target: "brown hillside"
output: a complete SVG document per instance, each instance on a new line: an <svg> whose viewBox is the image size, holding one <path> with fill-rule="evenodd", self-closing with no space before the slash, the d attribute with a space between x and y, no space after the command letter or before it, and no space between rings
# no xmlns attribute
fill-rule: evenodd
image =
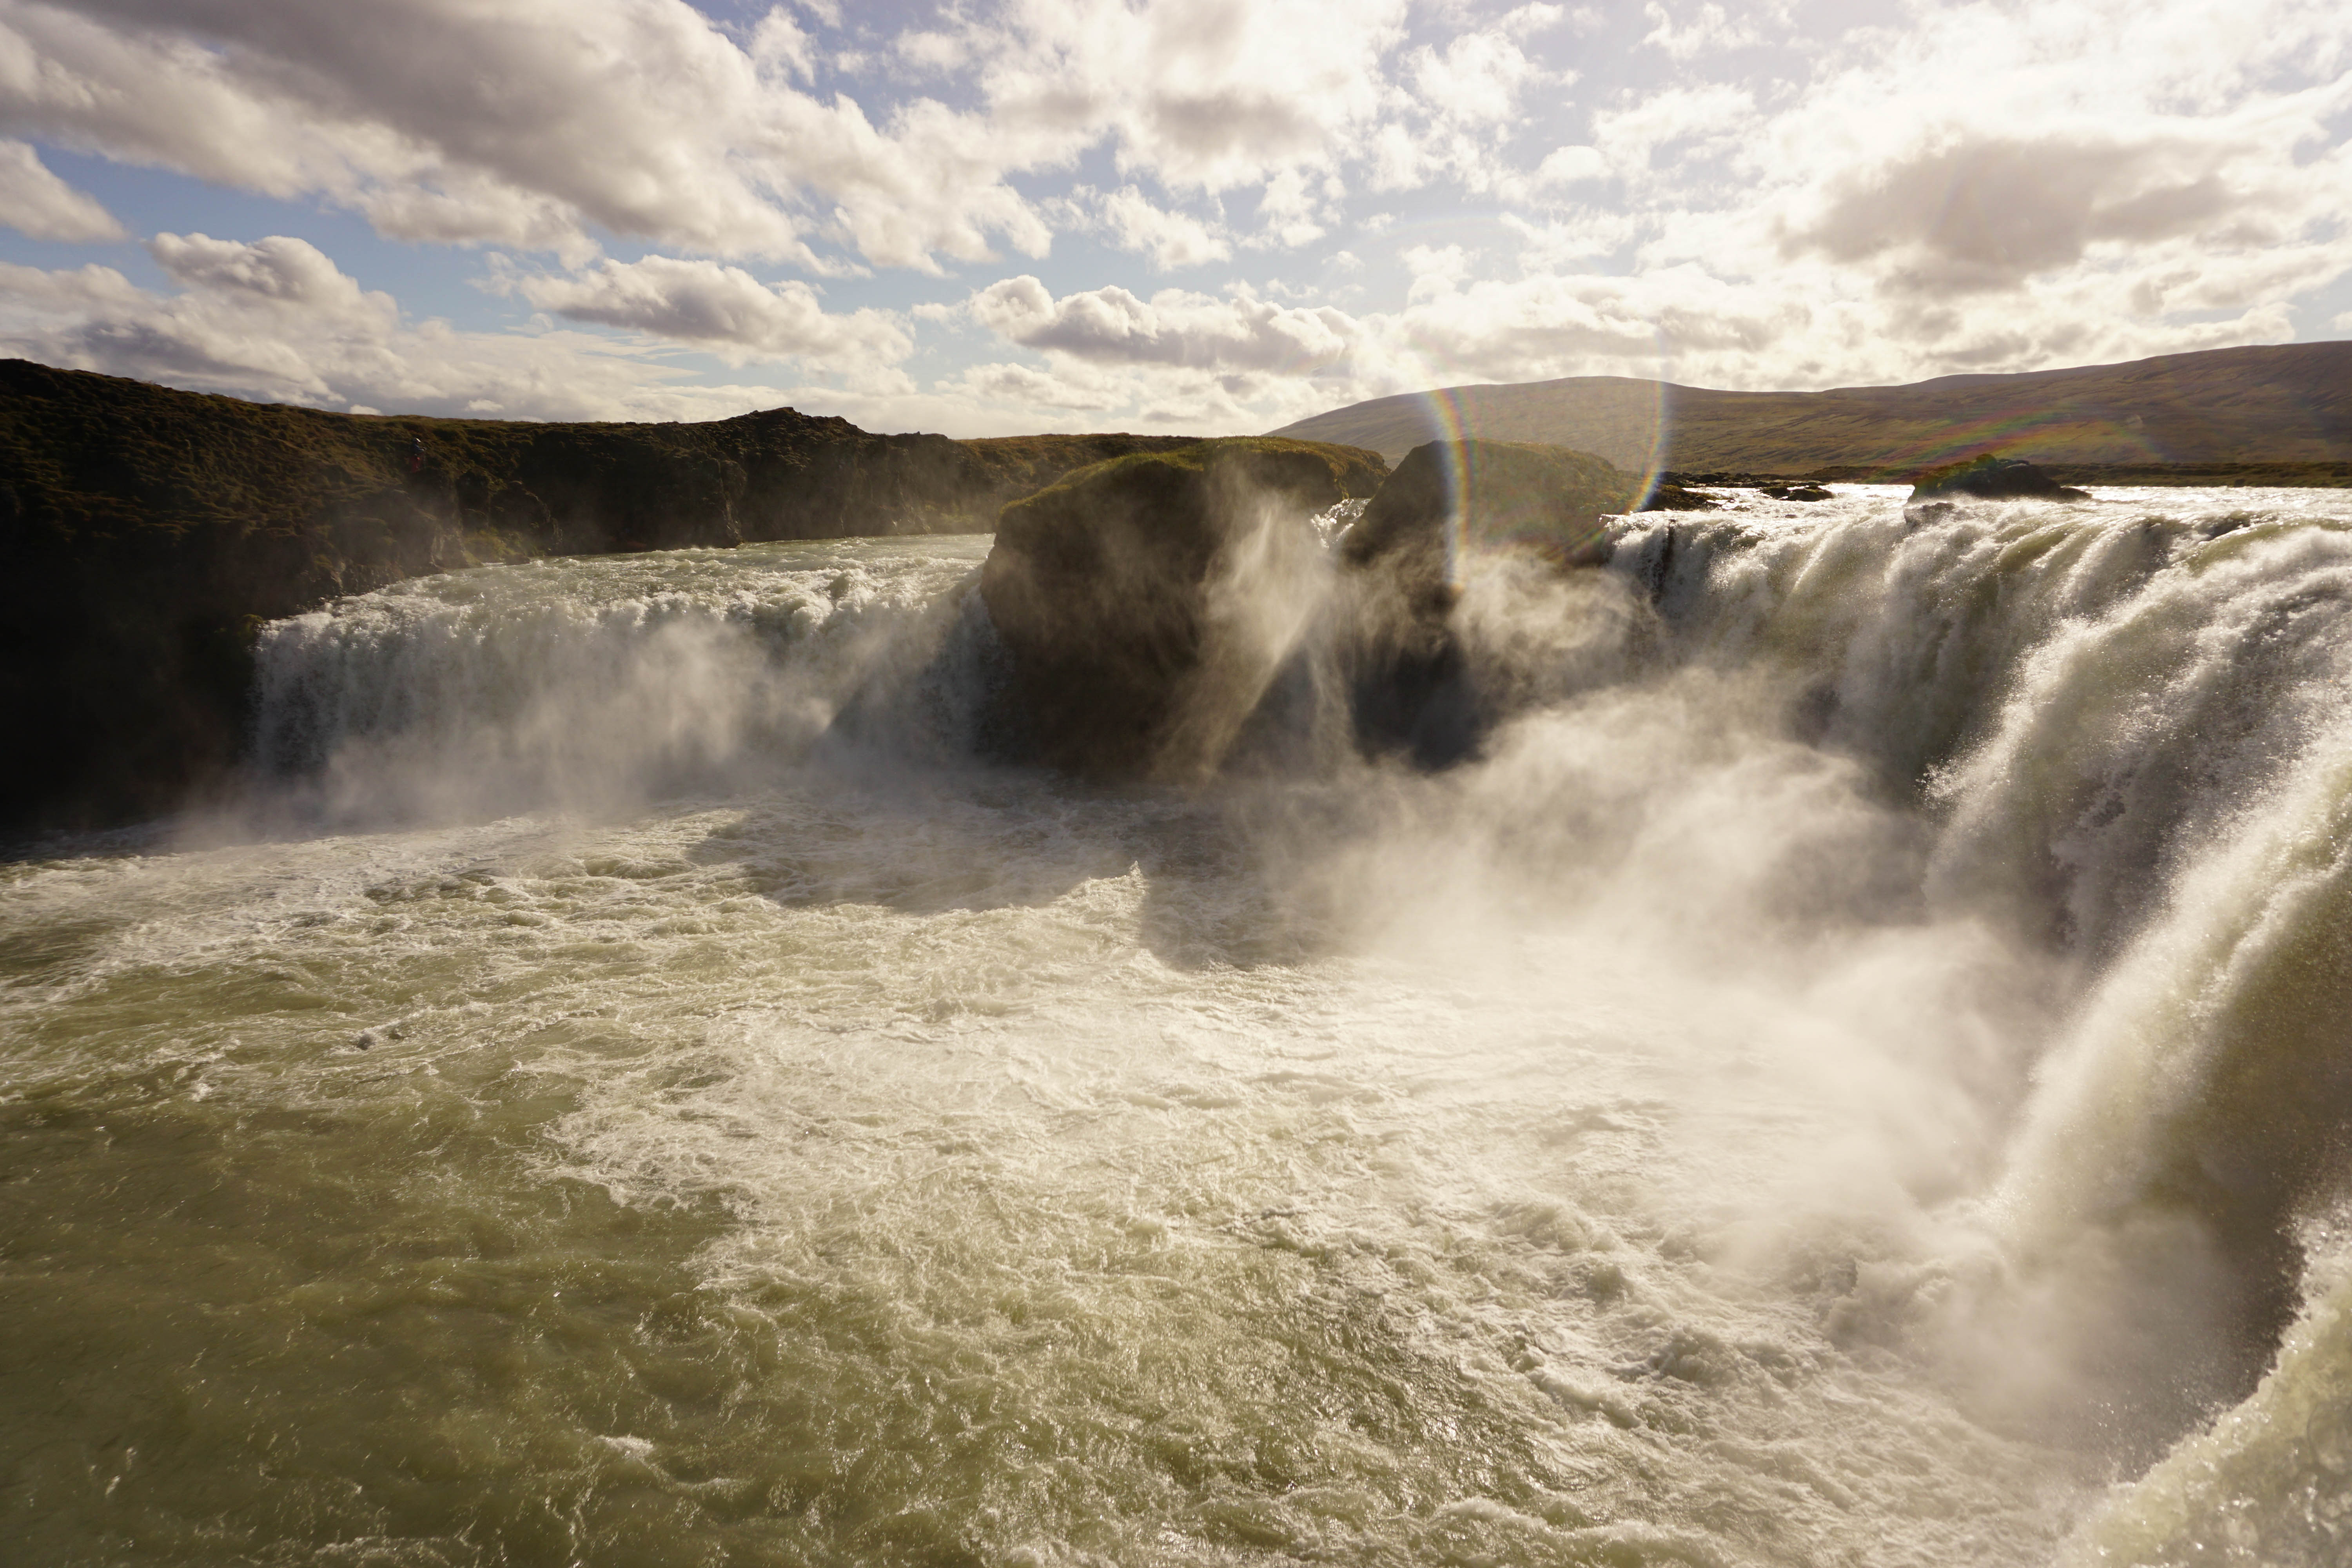
<svg viewBox="0 0 2352 1568"><path fill-rule="evenodd" d="M1579 447L1626 468L1722 469L1788 475L1836 468L1903 481L1927 468L1987 453L2021 455L2045 464L2155 468L2187 465L2352 462L2352 342L2214 350L2116 364L2010 374L1955 375L1907 385L1780 393L1728 392L1617 377L1583 377L1528 384L1456 387L1362 403L1285 426L1274 435L1373 447L1393 463L1414 446L1444 437L1451 423L1475 437Z"/></svg>

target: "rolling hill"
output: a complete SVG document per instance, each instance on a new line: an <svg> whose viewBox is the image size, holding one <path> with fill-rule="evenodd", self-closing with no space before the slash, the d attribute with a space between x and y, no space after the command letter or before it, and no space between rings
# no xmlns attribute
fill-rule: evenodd
<svg viewBox="0 0 2352 1568"><path fill-rule="evenodd" d="M1622 377L1580 377L1536 383L1454 387L1360 403L1286 426L1269 434L1370 447L1391 461L1454 427L1480 437L1576 447L1630 469L1719 470L1903 479L1932 466L1983 453L2022 456L2048 466L2126 470L2225 465L2352 465L2352 342L2219 349L2121 363L2019 374L1953 375L1906 385L1803 392L1730 392Z"/></svg>

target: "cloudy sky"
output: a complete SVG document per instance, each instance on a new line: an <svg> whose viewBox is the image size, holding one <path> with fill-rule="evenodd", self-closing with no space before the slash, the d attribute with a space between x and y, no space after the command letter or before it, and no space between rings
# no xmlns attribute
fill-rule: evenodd
<svg viewBox="0 0 2352 1568"><path fill-rule="evenodd" d="M882 429L1254 431L1366 397L1433 385L1613 373L1739 388L1805 388L2122 360L2194 347L2352 337L2352 7L2340 0L2046 0L2024 5L1818 0L1731 5L1681 0L0 0L0 353L318 407L547 417L705 418L783 403Z"/></svg>

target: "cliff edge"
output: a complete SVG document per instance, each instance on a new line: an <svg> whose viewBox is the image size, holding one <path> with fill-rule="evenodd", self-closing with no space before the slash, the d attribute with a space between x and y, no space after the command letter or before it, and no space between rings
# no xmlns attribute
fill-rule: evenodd
<svg viewBox="0 0 2352 1568"><path fill-rule="evenodd" d="M253 632L260 623L415 574L534 556L856 535L988 531L999 508L1083 464L1195 445L1189 437L1102 435L961 442L933 435L885 436L783 408L702 424L545 424L347 415L236 400L13 360L0 362L0 723L11 741L0 766L0 826L127 820L172 809L229 776L243 744Z"/></svg>

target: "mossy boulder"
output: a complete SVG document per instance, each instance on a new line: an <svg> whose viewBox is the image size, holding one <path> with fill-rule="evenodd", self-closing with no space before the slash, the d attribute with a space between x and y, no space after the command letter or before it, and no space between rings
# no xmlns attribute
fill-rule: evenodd
<svg viewBox="0 0 2352 1568"><path fill-rule="evenodd" d="M1370 497L1385 473L1373 453L1266 437L1245 437L1119 458L1084 468L1003 510L980 587L1012 667L1007 724L1027 756L1087 776L1180 776L1214 766L1268 679L1279 650L1253 646L1253 607L1285 591L1279 579L1321 551L1309 518L1345 499Z"/></svg>
<svg viewBox="0 0 2352 1568"><path fill-rule="evenodd" d="M1344 572L1337 605L1335 642L1350 694L1352 722L1359 745L1370 752L1401 752L1431 767L1458 760L1474 749L1481 720L1450 615L1461 591L1468 551L1498 550L1527 553L1560 569L1605 562L1609 552L1603 520L1641 504L1643 483L1589 452L1530 444L1472 440L1423 445L1406 457L1339 544Z"/></svg>
<svg viewBox="0 0 2352 1568"><path fill-rule="evenodd" d="M1425 596L1444 600L1459 585L1462 549L1519 548L1561 566L1590 563L1604 538L1602 520L1641 504L1643 483L1592 454L1559 447L1474 439L1456 443L1430 443L1412 450L1396 468L1342 541L1342 559L1359 568L1378 563Z"/></svg>

